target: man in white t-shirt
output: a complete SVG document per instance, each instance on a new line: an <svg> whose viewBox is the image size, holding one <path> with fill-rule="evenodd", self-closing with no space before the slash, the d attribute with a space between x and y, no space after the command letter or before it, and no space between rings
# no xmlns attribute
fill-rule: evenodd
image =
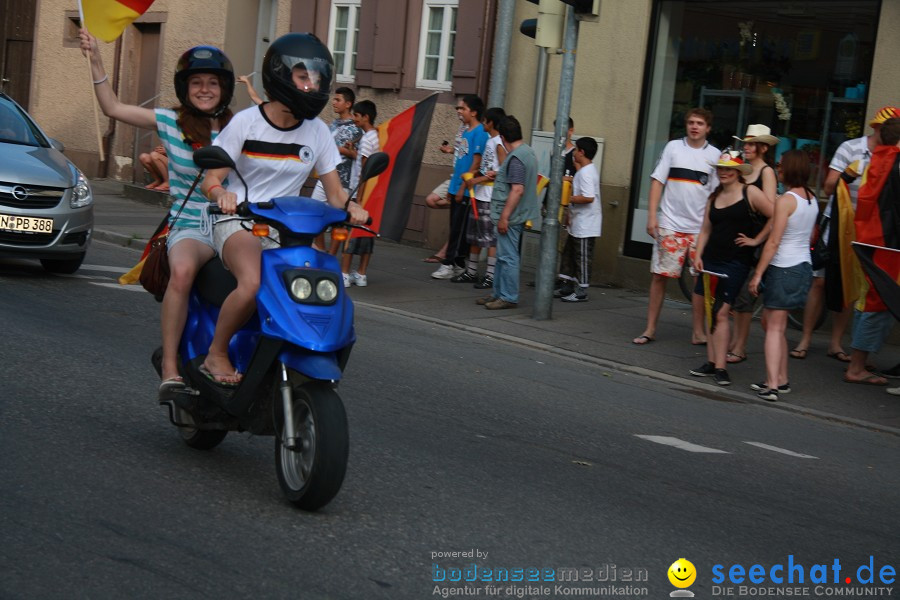
<svg viewBox="0 0 900 600"><path fill-rule="evenodd" d="M587 291L589 286L593 255L596 239L602 235L602 209L599 186L599 177L592 161L598 150L598 144L593 138L583 137L576 141L572 154L577 171L573 179L572 195L564 217L568 224L568 235L562 251L559 277L565 284L553 294L565 302L587 302Z"/></svg>
<svg viewBox="0 0 900 600"><path fill-rule="evenodd" d="M708 197L718 184L714 166L722 153L706 141L713 121L712 112L702 108L692 108L685 115L686 137L669 142L665 147L657 165L652 174L647 224L647 232L655 240L651 260L651 280L646 328L642 334L633 340L634 344L642 345L654 341L668 279L680 277L682 269L694 258L696 237L700 231ZM699 345L706 343L703 321L703 296L694 295L692 304L693 322L692 344Z"/></svg>

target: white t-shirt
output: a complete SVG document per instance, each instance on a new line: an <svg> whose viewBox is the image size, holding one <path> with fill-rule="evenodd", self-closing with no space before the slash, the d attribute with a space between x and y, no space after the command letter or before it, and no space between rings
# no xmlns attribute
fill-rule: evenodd
<svg viewBox="0 0 900 600"><path fill-rule="evenodd" d="M593 202L580 204L570 203L570 221L568 229L569 234L577 238L600 237L602 230L602 207L599 186L599 178L594 164L589 164L578 169L573 179L573 189L572 196L594 197Z"/></svg>
<svg viewBox="0 0 900 600"><path fill-rule="evenodd" d="M871 159L871 154L868 147L868 138L864 135L863 137L846 140L837 149L829 165L829 169L842 173L851 164L856 161L859 161L858 170L859 176L848 185L854 210L856 206L859 188L862 182L862 175Z"/></svg>
<svg viewBox="0 0 900 600"><path fill-rule="evenodd" d="M255 203L278 197L299 195L302 186L314 168L320 176L335 170L340 160L340 155L327 125L320 119L305 120L293 128L284 129L274 126L265 116L262 104L244 110L236 114L215 140L213 145L222 147L234 160L238 169L250 187L248 200ZM237 177L228 177L226 190L237 194L239 203L245 199L245 187Z"/></svg>
<svg viewBox="0 0 900 600"><path fill-rule="evenodd" d="M483 175L490 171L498 171L500 166L497 153L497 147L500 143L500 135L489 138L486 143L481 162L480 170L480 174ZM489 185L477 185L475 189L475 199L482 202L490 202L493 189L493 184Z"/></svg>
<svg viewBox="0 0 900 600"><path fill-rule="evenodd" d="M718 184L715 167L708 163L715 164L721 155L720 150L707 143L701 148L692 148L685 138L667 143L650 177L665 185L660 205L659 227L682 233L695 234L700 231L708 198Z"/></svg>
<svg viewBox="0 0 900 600"><path fill-rule="evenodd" d="M357 156L354 162L351 173L350 185L352 190L356 189L359 182L362 166L362 157L366 158L379 151L379 143L377 130L374 128L364 133L359 143Z"/></svg>

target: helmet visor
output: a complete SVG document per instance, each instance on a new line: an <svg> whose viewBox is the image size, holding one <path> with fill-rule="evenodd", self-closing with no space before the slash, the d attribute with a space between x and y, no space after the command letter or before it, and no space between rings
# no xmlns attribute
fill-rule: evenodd
<svg viewBox="0 0 900 600"><path fill-rule="evenodd" d="M282 55L280 58L286 72L290 72L292 82L298 90L306 92L318 92L329 93L332 79L332 68L329 62L320 58L313 58Z"/></svg>

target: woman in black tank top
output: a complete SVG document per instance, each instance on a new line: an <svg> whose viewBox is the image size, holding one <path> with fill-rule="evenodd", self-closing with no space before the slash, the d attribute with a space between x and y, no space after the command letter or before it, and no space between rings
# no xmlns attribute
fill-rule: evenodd
<svg viewBox="0 0 900 600"><path fill-rule="evenodd" d="M715 279L715 299L708 325L707 363L690 372L696 376L713 376L718 385L730 385L730 379L726 370L729 338L729 312L751 268L753 247L738 245L737 240L742 236L747 236L752 230L751 211L755 210L770 216L773 209L760 189L745 184L742 175L751 173L752 167L725 153L716 164L720 184L710 197L697 243L697 257L695 268L699 271L707 271L699 278L694 294L704 295L705 279Z"/></svg>
<svg viewBox="0 0 900 600"><path fill-rule="evenodd" d="M753 167L753 171L745 178L748 184L756 187L762 191L773 206L777 190L777 178L774 168L774 145L778 143L778 138L764 134L750 137L754 127L760 131L760 126L751 126L748 130L748 136L743 141L742 152L745 161ZM733 305L734 325L727 358L729 363L738 363L746 359L747 353L746 346L756 302L756 298L750 295L745 283ZM756 248L761 247L768 235L766 217L760 213L750 214L757 227L749 234L738 241L739 245Z"/></svg>

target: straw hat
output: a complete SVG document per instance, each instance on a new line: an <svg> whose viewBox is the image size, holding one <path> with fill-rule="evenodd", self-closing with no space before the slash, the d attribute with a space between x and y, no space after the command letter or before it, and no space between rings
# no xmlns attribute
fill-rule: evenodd
<svg viewBox="0 0 900 600"><path fill-rule="evenodd" d="M879 110L869 123L870 128L882 124L887 120L891 118L896 118L900 117L900 109L891 106L880 108Z"/></svg>
<svg viewBox="0 0 900 600"><path fill-rule="evenodd" d="M710 165L719 168L729 168L737 170L741 175L749 175L753 170L752 165L745 163L741 157L726 153L721 156L717 162L709 162Z"/></svg>
<svg viewBox="0 0 900 600"><path fill-rule="evenodd" d="M748 126L745 137L741 138L737 136L732 136L736 139L740 140L745 143L749 142L756 143L763 143L772 146L778 145L780 139L771 135L771 131L769 127L762 124L752 124Z"/></svg>

